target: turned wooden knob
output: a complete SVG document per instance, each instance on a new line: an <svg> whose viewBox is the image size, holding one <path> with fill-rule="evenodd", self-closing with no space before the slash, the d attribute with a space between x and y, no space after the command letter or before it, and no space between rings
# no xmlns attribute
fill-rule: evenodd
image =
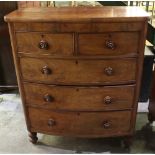
<svg viewBox="0 0 155 155"><path fill-rule="evenodd" d="M106 75L110 76L111 75L113 74L113 69L110 67L106 67L105 70Z"/></svg>
<svg viewBox="0 0 155 155"><path fill-rule="evenodd" d="M106 104L110 104L112 102L112 98L110 96L106 96L104 99L104 103Z"/></svg>
<svg viewBox="0 0 155 155"><path fill-rule="evenodd" d="M46 49L46 51L49 47L48 42L44 40L41 40L38 45L40 49Z"/></svg>
<svg viewBox="0 0 155 155"><path fill-rule="evenodd" d="M44 66L41 71L43 73L41 74L45 74L48 75L52 73L52 71L48 66Z"/></svg>
<svg viewBox="0 0 155 155"><path fill-rule="evenodd" d="M47 94L46 95L45 94L43 98L45 102L53 102L54 101L54 97L50 96L52 95Z"/></svg>
<svg viewBox="0 0 155 155"><path fill-rule="evenodd" d="M115 50L116 46L114 42L110 40L109 40L105 42L106 47L113 50L114 48Z"/></svg>
<svg viewBox="0 0 155 155"><path fill-rule="evenodd" d="M51 119L49 119L48 122L48 126L51 127L55 126L56 124L55 120Z"/></svg>
<svg viewBox="0 0 155 155"><path fill-rule="evenodd" d="M108 121L104 121L103 123L103 127L106 129L110 128L111 126L110 122Z"/></svg>

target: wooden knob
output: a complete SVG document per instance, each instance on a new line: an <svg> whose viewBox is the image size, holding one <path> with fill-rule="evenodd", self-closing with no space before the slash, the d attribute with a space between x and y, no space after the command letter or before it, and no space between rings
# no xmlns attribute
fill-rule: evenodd
<svg viewBox="0 0 155 155"><path fill-rule="evenodd" d="M50 96L52 95L47 94L46 95L45 94L43 98L45 102L53 102L54 101L54 97Z"/></svg>
<svg viewBox="0 0 155 155"><path fill-rule="evenodd" d="M105 70L106 75L110 76L111 75L113 74L113 69L110 67L106 67Z"/></svg>
<svg viewBox="0 0 155 155"><path fill-rule="evenodd" d="M114 48L115 50L116 46L114 42L110 40L109 40L105 42L106 47L113 50Z"/></svg>
<svg viewBox="0 0 155 155"><path fill-rule="evenodd" d="M42 39L39 43L39 45L38 45L40 49L46 49L47 50L49 46L47 41L43 40Z"/></svg>
<svg viewBox="0 0 155 155"><path fill-rule="evenodd" d="M41 71L43 73L41 74L45 74L48 75L52 73L52 71L48 66L44 66Z"/></svg>
<svg viewBox="0 0 155 155"><path fill-rule="evenodd" d="M110 128L111 126L110 122L108 121L104 121L103 123L103 127L106 129Z"/></svg>
<svg viewBox="0 0 155 155"><path fill-rule="evenodd" d="M51 127L55 126L56 124L55 120L53 119L49 119L48 122L48 126Z"/></svg>
<svg viewBox="0 0 155 155"><path fill-rule="evenodd" d="M104 99L104 103L106 104L110 104L112 102L112 98L110 96L106 96Z"/></svg>

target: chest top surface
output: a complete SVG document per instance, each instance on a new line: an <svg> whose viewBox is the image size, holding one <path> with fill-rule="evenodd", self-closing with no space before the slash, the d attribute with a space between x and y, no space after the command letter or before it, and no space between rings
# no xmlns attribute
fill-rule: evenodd
<svg viewBox="0 0 155 155"><path fill-rule="evenodd" d="M16 10L9 14L4 17L6 22L85 22L83 21L89 22L95 22L100 21L104 22L113 21L120 21L118 22L125 21L140 21L145 19L149 17L149 14L140 8L138 7L117 7L105 6L103 7L72 7L52 8L29 8Z"/></svg>

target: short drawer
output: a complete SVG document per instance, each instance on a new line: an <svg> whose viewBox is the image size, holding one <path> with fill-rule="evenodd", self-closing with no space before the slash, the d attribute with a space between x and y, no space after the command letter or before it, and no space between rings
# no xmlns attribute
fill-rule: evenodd
<svg viewBox="0 0 155 155"><path fill-rule="evenodd" d="M72 55L73 53L73 48L74 44L73 40L73 34L61 33L62 34L48 33L40 33L30 32L28 33L16 33L17 43L18 52L32 53L41 54L61 55Z"/></svg>
<svg viewBox="0 0 155 155"><path fill-rule="evenodd" d="M31 106L37 106L43 108L56 110L60 110L81 111L95 111L114 110L131 109L133 104L135 87L133 85L127 86L118 86L92 87L88 87L66 86L58 86L48 85L38 84L24 83L24 89L26 97L26 103Z"/></svg>
<svg viewBox="0 0 155 155"><path fill-rule="evenodd" d="M128 133L130 129L130 125L131 113L130 111L114 112L62 112L54 112L46 110L31 108L29 108L29 115L31 126L31 130L34 131L54 134L57 135L61 135L85 137L89 136L90 137L104 137L109 136L120 135Z"/></svg>
<svg viewBox="0 0 155 155"><path fill-rule="evenodd" d="M53 59L41 58L43 59L34 58L22 57L21 59L20 57L20 62L22 74L23 79L26 81L38 82L50 84L67 84L71 85L75 84L79 85L84 84L92 84L99 85L108 84L113 84L128 83L135 82L136 74L136 59L121 59L97 60L93 60L89 59L83 60L79 60L63 59L65 60L59 59Z"/></svg>
<svg viewBox="0 0 155 155"><path fill-rule="evenodd" d="M78 50L80 55L96 55L113 56L134 56L138 53L139 37L139 33L137 32L114 32L112 33L93 34L79 34L78 39Z"/></svg>

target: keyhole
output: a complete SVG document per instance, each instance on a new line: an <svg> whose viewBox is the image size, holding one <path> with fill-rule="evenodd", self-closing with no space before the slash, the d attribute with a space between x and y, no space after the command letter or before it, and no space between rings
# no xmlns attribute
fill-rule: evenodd
<svg viewBox="0 0 155 155"><path fill-rule="evenodd" d="M81 115L79 114L81 113L77 113L77 116Z"/></svg>
<svg viewBox="0 0 155 155"><path fill-rule="evenodd" d="M76 88L77 93L79 90L79 88Z"/></svg>
<svg viewBox="0 0 155 155"><path fill-rule="evenodd" d="M78 64L78 61L76 59L75 64Z"/></svg>
<svg viewBox="0 0 155 155"><path fill-rule="evenodd" d="M109 34L108 37L111 38L111 34Z"/></svg>

